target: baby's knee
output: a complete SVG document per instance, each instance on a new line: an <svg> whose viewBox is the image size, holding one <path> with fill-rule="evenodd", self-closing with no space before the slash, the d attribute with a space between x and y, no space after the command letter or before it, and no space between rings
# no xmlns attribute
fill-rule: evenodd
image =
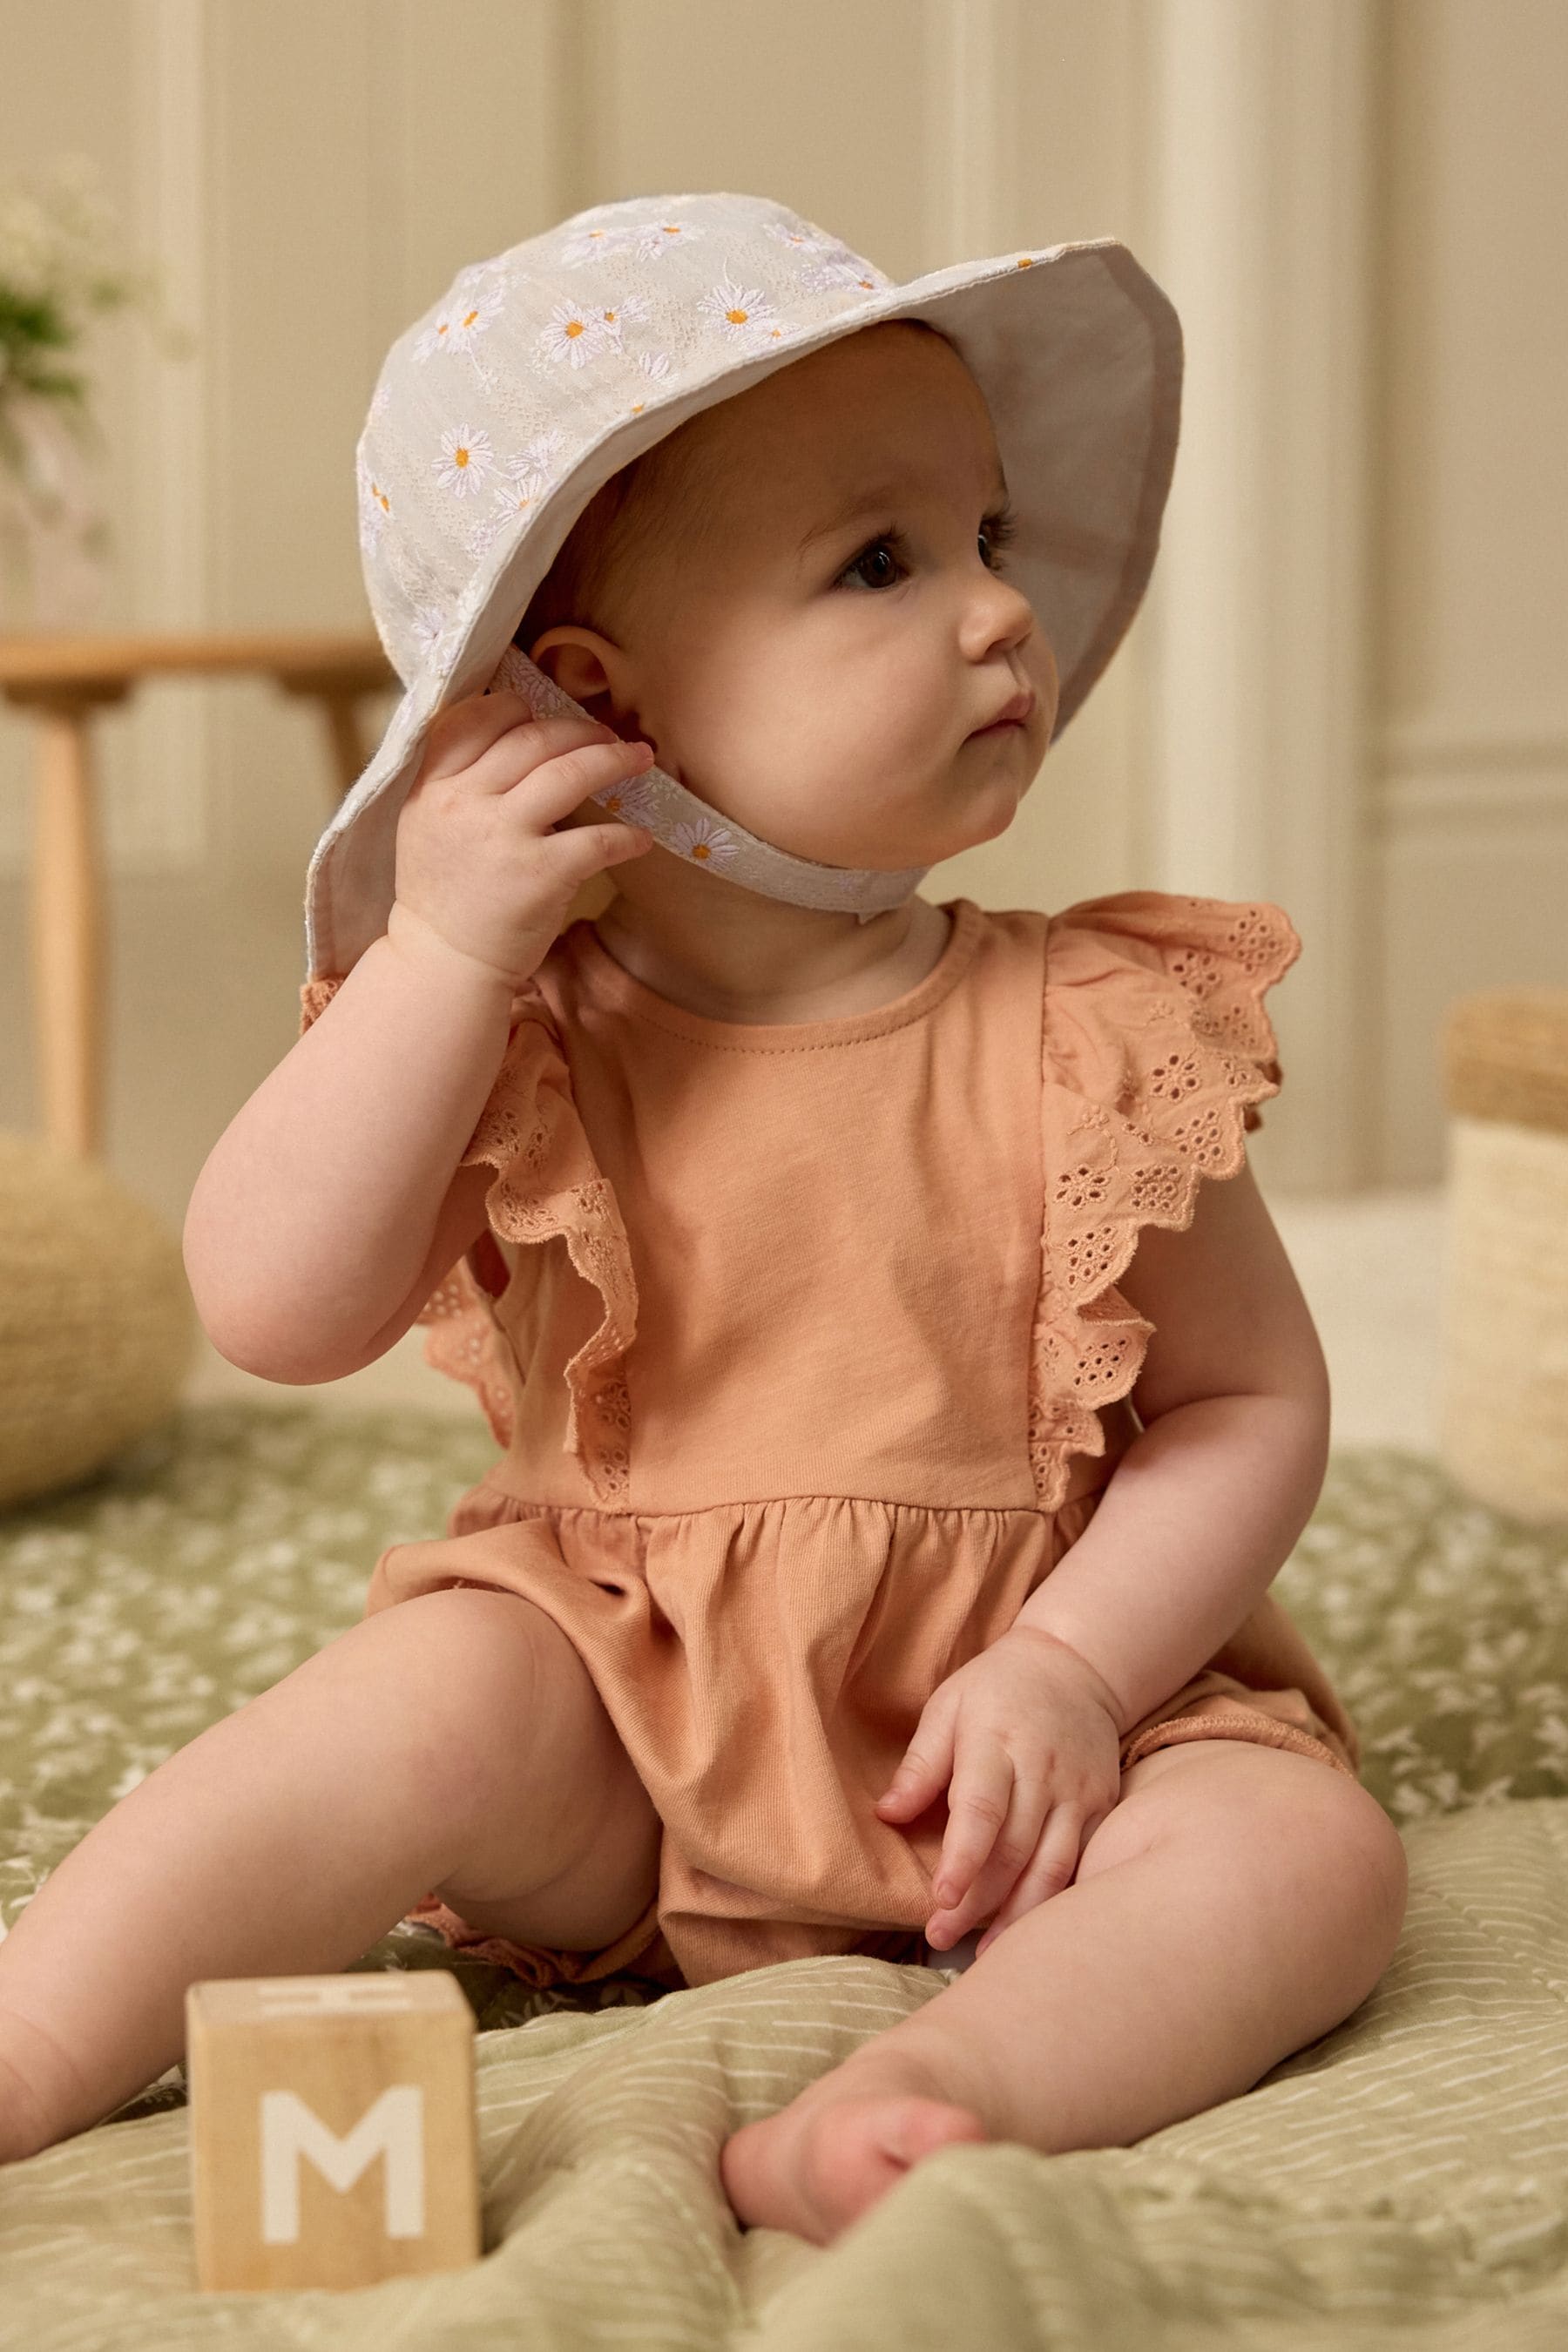
<svg viewBox="0 0 1568 2352"><path fill-rule="evenodd" d="M1393 1954L1404 1919L1408 1892L1408 1862L1402 1838L1388 1813L1361 1783L1322 1768L1323 1786L1311 1789L1310 1801L1298 1801L1291 1813L1303 1867L1310 1869L1319 1885L1333 1889L1342 1912L1354 1928L1375 1979Z"/></svg>
<svg viewBox="0 0 1568 2352"><path fill-rule="evenodd" d="M1396 1944L1406 1905L1407 1864L1404 1844L1391 1818L1362 1783L1310 1757L1250 1741L1213 1739L1180 1744L1130 1768L1123 1799L1100 1825L1100 1841L1119 1825L1125 1849L1139 1852L1169 1839L1195 1840L1233 1874L1242 1872L1273 1905L1282 1901L1291 1914L1334 1924L1337 1934L1365 1952L1373 1982ZM1100 1867L1123 1857L1109 1845L1096 1859Z"/></svg>
<svg viewBox="0 0 1568 2352"><path fill-rule="evenodd" d="M1253 1769L1233 1778L1224 1821L1214 1825L1220 1835L1246 1838L1258 1864L1282 1889L1290 1916L1331 1930L1339 1948L1353 1955L1366 1990L1376 1981L1394 1952L1405 1915L1408 1873L1405 1846L1390 1816L1360 1782L1310 1758L1258 1746L1246 1749Z"/></svg>

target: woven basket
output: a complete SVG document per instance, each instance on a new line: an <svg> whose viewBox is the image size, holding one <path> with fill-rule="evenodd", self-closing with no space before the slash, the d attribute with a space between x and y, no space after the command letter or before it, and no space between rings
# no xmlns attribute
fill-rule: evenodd
<svg viewBox="0 0 1568 2352"><path fill-rule="evenodd" d="M1450 1010L1445 1035L1446 1093L1449 1117L1448 1224L1443 1316L1440 1450L1449 1473L1478 1499L1534 1523L1568 1517L1568 991L1524 990L1460 999Z"/></svg>
<svg viewBox="0 0 1568 2352"><path fill-rule="evenodd" d="M156 1214L95 1162L65 1154L33 1136L0 1132L0 1507L80 1481L169 1414L177 1404L194 1355L197 1328L178 1242Z"/></svg>

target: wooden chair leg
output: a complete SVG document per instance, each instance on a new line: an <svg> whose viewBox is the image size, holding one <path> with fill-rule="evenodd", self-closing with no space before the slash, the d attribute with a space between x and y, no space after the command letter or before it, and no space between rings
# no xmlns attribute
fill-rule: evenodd
<svg viewBox="0 0 1568 2352"><path fill-rule="evenodd" d="M36 1033L45 1131L58 1147L84 1157L99 1153L102 1136L103 1021L103 890L90 737L92 701L62 700L32 706L38 739L32 950L37 992Z"/></svg>

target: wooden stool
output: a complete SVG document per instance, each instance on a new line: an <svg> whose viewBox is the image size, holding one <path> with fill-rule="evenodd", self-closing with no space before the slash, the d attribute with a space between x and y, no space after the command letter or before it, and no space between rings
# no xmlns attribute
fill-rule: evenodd
<svg viewBox="0 0 1568 2352"><path fill-rule="evenodd" d="M194 2219L199 2284L205 2289L353 2288L397 2274L449 2269L478 2260L480 2251L472 2011L454 1977L442 1970L199 1980L186 1990L186 2025Z"/></svg>
<svg viewBox="0 0 1568 2352"><path fill-rule="evenodd" d="M104 893L92 744L94 714L123 700L149 677L183 674L268 676L287 694L310 699L321 712L331 756L331 798L334 803L353 784L366 759L358 716L363 698L396 686L395 676L375 639L350 633L161 633L100 637L58 632L0 637L0 698L29 715L37 735L37 836L32 918L38 1075L46 1132L58 1148L89 1157L100 1153L102 1118L104 1005Z"/></svg>
<svg viewBox="0 0 1568 2352"><path fill-rule="evenodd" d="M1446 1090L1449 1118L1448 1237L1445 1282L1440 1451L1450 1475L1478 1499L1535 1523L1568 1516L1568 990L1519 990L1464 998L1451 1007L1445 1034Z"/></svg>

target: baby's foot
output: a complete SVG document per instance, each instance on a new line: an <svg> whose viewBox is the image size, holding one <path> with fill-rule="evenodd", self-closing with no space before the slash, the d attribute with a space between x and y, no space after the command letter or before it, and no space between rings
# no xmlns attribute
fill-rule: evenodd
<svg viewBox="0 0 1568 2352"><path fill-rule="evenodd" d="M945 2085L929 2066L900 2054L867 2049L823 2077L775 2116L741 2126L720 2150L721 2178L734 2211L744 2224L788 2231L826 2246L891 2189L916 2162L952 2143L984 2141L989 2135L978 2113L950 2102Z"/></svg>

